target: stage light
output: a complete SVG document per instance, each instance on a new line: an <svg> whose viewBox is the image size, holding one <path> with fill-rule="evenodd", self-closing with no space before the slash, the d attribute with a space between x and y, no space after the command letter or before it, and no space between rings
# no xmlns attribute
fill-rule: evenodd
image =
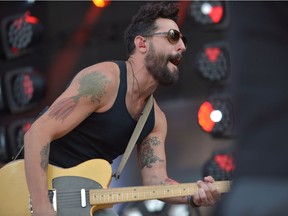
<svg viewBox="0 0 288 216"><path fill-rule="evenodd" d="M96 7L98 7L103 8L108 6L109 4L110 6L111 1L109 0L92 0L92 1Z"/></svg>
<svg viewBox="0 0 288 216"><path fill-rule="evenodd" d="M6 163L10 159L10 155L8 147L6 135L6 131L4 126L0 126L0 160L2 163Z"/></svg>
<svg viewBox="0 0 288 216"><path fill-rule="evenodd" d="M124 212L123 216L143 216L143 215L140 211L139 209L135 208L130 208L132 209L128 209Z"/></svg>
<svg viewBox="0 0 288 216"><path fill-rule="evenodd" d="M202 103L199 109L198 114L198 122L200 126L201 126L203 130L207 132L211 132L212 131L215 124L215 123L210 117L210 116L214 109L212 105L207 101L203 103Z"/></svg>
<svg viewBox="0 0 288 216"><path fill-rule="evenodd" d="M12 122L8 125L7 130L7 137L9 142L11 158L17 157L19 160L19 158L23 158L24 154L23 148L24 140L24 135L28 130L31 126L31 125L34 120L33 118L26 118L24 119L20 119ZM19 152L19 156L18 154Z"/></svg>
<svg viewBox="0 0 288 216"><path fill-rule="evenodd" d="M230 71L230 65L229 56L228 52L224 43L218 42L220 43L215 43L206 45L199 53L196 57L196 68L200 75L205 79L206 79L211 82L219 82L224 80L228 78Z"/></svg>
<svg viewBox="0 0 288 216"><path fill-rule="evenodd" d="M198 111L198 123L203 130L211 134L212 136L217 137L228 137L230 138L235 136L234 133L234 120L233 113L232 104L228 98L214 97L204 102L200 105L200 107Z"/></svg>
<svg viewBox="0 0 288 216"><path fill-rule="evenodd" d="M147 200L142 202L138 202L130 203L124 207L123 212L122 210L121 215L126 216L179 216L179 215L183 216L187 216L192 215L191 208L189 205L171 204L166 203L162 201L153 199L154 200Z"/></svg>
<svg viewBox="0 0 288 216"><path fill-rule="evenodd" d="M211 158L204 164L203 169L203 176L207 176L209 175L213 177L216 181L225 180L232 180L235 169L235 164L233 152L230 150L221 150L223 151L213 152Z"/></svg>
<svg viewBox="0 0 288 216"><path fill-rule="evenodd" d="M207 27L220 28L227 27L227 21L226 2L224 1L193 1L191 4L190 9L190 13L191 15L197 23L203 26Z"/></svg>
<svg viewBox="0 0 288 216"><path fill-rule="evenodd" d="M152 212L160 212L162 211L165 204L163 201L157 200L148 200L144 201L144 206L146 207L147 211L151 213Z"/></svg>
<svg viewBox="0 0 288 216"><path fill-rule="evenodd" d="M43 35L43 27L38 18L31 15L29 11L28 11L23 14L19 14L10 16L3 19L1 23L1 32L2 44L4 51L4 53L7 59L11 59L28 53L32 51L33 47L40 42Z"/></svg>
<svg viewBox="0 0 288 216"><path fill-rule="evenodd" d="M26 68L21 68L6 72L2 78L1 90L3 93L2 101L4 101L4 107L8 109L12 113L18 113L23 112L29 110L33 108L40 103L40 101L44 98L46 90L46 82L44 77L31 67L24 67Z"/></svg>
<svg viewBox="0 0 288 216"><path fill-rule="evenodd" d="M223 116L221 111L219 110L213 110L210 115L211 120L216 123L216 122L220 122Z"/></svg>

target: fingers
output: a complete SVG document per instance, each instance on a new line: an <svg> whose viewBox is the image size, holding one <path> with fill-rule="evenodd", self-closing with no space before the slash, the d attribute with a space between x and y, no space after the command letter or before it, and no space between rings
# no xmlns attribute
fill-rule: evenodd
<svg viewBox="0 0 288 216"><path fill-rule="evenodd" d="M215 182L214 178L211 176L207 176L205 177L204 178L205 183L206 182L210 182L211 183Z"/></svg>
<svg viewBox="0 0 288 216"><path fill-rule="evenodd" d="M198 206L203 206L207 205L207 198L205 192L203 188L199 188L195 194L194 194L192 198L194 203Z"/></svg>
<svg viewBox="0 0 288 216"><path fill-rule="evenodd" d="M195 204L202 206L210 206L215 204L219 199L221 195L217 188L216 187L213 183L215 182L213 178L214 177L208 176L204 178L204 181L201 180L197 181L197 184L199 188L197 192L193 195L193 200Z"/></svg>

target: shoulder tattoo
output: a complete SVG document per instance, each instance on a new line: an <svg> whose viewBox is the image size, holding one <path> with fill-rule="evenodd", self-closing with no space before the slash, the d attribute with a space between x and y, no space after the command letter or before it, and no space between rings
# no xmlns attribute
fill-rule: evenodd
<svg viewBox="0 0 288 216"><path fill-rule="evenodd" d="M100 100L106 92L105 91L105 87L108 83L112 83L111 82L107 77L100 73L96 72L92 72L83 76L83 77L79 79L79 83L78 94L74 96L68 98L64 98L54 104L50 107L48 115L53 118L57 120L59 120L63 122L71 113L74 109L78 103L80 98L85 97L90 97L90 99L91 103L95 103L96 101L100 102Z"/></svg>

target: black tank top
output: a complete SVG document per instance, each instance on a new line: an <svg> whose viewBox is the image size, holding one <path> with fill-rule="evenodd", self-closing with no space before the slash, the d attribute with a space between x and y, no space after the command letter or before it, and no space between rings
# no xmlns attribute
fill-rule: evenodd
<svg viewBox="0 0 288 216"><path fill-rule="evenodd" d="M127 110L125 100L127 88L127 71L125 62L121 61L117 61L120 71L120 83L117 97L112 107L108 111L101 113L93 113L68 134L52 142L50 146L50 164L56 165L65 168L71 167L79 164L87 160L96 158L105 159L110 163L121 154L123 154L126 148L137 122L131 116ZM137 142L138 144L151 132L154 127L155 121L154 106L153 106L146 123Z"/></svg>

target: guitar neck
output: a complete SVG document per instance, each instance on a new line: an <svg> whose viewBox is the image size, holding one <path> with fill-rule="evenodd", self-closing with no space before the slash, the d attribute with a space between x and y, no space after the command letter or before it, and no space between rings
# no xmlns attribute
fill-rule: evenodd
<svg viewBox="0 0 288 216"><path fill-rule="evenodd" d="M196 183L189 183L185 184L169 185L147 186L125 187L119 188L97 189L93 189L89 191L90 195L90 204L93 205L116 204L118 203L140 201L154 199L160 199L165 198L185 196L194 194L197 191L198 187ZM230 181L218 181L214 183L220 193L224 193L229 191L231 183Z"/></svg>

